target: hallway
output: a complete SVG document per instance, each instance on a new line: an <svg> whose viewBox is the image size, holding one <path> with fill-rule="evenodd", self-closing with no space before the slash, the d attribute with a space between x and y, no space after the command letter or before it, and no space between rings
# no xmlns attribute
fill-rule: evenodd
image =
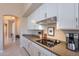
<svg viewBox="0 0 79 59"><path fill-rule="evenodd" d="M21 48L19 42L19 40L15 41L17 42L11 44L10 46L6 46L3 53L0 53L0 56L28 56L28 53L23 49L25 48Z"/></svg>

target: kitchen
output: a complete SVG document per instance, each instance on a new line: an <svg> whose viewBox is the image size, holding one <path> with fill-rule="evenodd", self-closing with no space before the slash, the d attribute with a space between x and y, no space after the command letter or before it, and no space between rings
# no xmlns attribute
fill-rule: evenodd
<svg viewBox="0 0 79 59"><path fill-rule="evenodd" d="M0 4L0 12L1 10L0 17L0 56L2 55L7 56L5 55L11 56L9 55L16 56L14 55L19 56L17 55L26 56L79 56L79 3L9 3L11 4L7 3L2 3L4 4Z"/></svg>
<svg viewBox="0 0 79 59"><path fill-rule="evenodd" d="M44 4L40 3L33 4L35 3L31 4L28 4L28 10L26 7L26 11L25 11L23 16L24 16L23 20L21 20L20 34L21 38L20 39L21 47L23 47L30 56L79 56L79 15L78 17L79 13L79 4L77 3L42 3ZM34 9L33 7L34 5Z"/></svg>

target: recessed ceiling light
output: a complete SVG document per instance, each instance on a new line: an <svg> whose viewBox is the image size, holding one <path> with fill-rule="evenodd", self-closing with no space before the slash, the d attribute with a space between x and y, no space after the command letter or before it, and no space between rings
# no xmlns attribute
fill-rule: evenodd
<svg viewBox="0 0 79 59"><path fill-rule="evenodd" d="M16 18L12 16L11 19L15 19Z"/></svg>

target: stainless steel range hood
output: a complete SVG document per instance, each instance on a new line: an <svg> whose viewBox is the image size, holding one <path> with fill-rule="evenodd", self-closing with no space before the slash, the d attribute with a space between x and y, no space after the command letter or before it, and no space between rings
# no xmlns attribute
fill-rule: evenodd
<svg viewBox="0 0 79 59"><path fill-rule="evenodd" d="M37 24L44 25L50 25L58 23L57 22L57 17L55 16L53 17L47 18L37 22Z"/></svg>

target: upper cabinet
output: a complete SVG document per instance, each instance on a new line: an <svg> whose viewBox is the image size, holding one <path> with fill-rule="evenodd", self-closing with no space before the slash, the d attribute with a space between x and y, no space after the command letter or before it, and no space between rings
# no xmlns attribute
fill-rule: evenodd
<svg viewBox="0 0 79 59"><path fill-rule="evenodd" d="M75 20L76 28L79 29L79 4L75 4L75 14L76 22Z"/></svg>
<svg viewBox="0 0 79 59"><path fill-rule="evenodd" d="M47 18L48 18L52 17L57 16L57 4L53 3L48 3L44 4L37 9L39 18L38 21L43 20Z"/></svg>
<svg viewBox="0 0 79 59"><path fill-rule="evenodd" d="M47 6L47 13L46 11L47 15L47 18L57 16L57 4L55 3L48 3Z"/></svg>
<svg viewBox="0 0 79 59"><path fill-rule="evenodd" d="M42 29L42 26L37 24L36 23L36 22L41 20L45 18L45 15L44 15L46 12L46 5L45 4L41 6L37 9L29 16L28 17L28 29L31 29L38 30Z"/></svg>
<svg viewBox="0 0 79 59"><path fill-rule="evenodd" d="M79 28L79 17L78 16L79 12L78 7L79 9L79 4L75 3L44 3L46 4L41 4L43 5L39 6L39 8L38 8L29 15L31 16L28 16L28 21L29 21L28 25L30 25L28 27L32 29L39 29L40 26L37 24L36 23L36 22L44 20L44 19L56 16L57 18L57 28L60 29L73 29L78 30ZM28 6L29 6L29 5L28 4ZM32 8L33 8L33 7L32 6Z"/></svg>
<svg viewBox="0 0 79 59"><path fill-rule="evenodd" d="M76 4L72 3L60 3L62 4L58 4L58 19L56 20L58 20L57 24L57 28L63 29L79 29L79 28L77 28L77 23L76 25L77 22L76 11L77 13Z"/></svg>

